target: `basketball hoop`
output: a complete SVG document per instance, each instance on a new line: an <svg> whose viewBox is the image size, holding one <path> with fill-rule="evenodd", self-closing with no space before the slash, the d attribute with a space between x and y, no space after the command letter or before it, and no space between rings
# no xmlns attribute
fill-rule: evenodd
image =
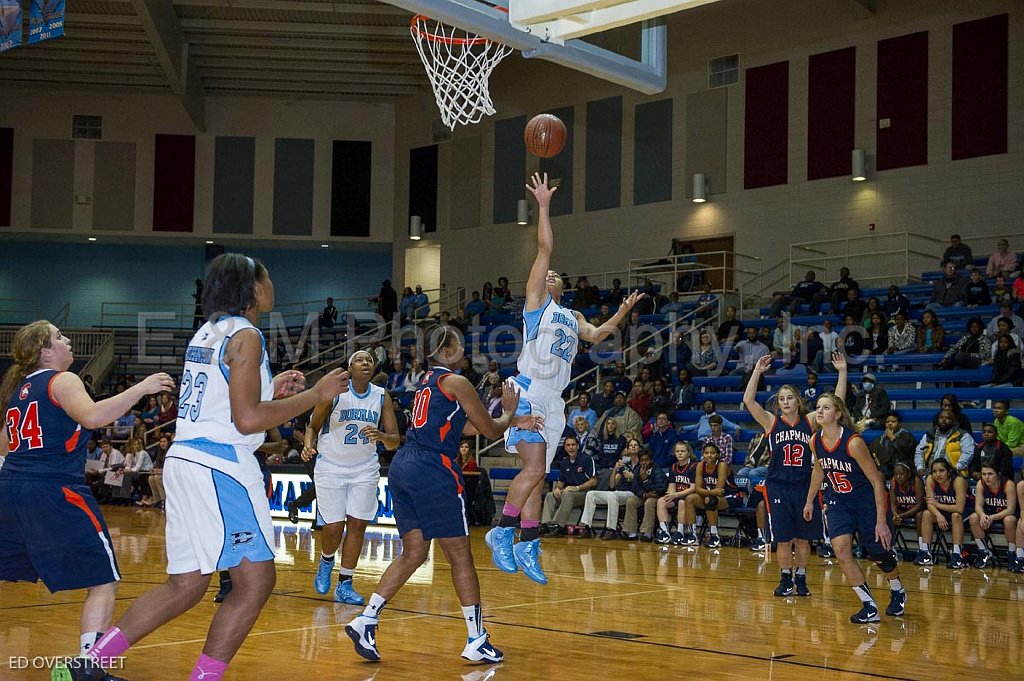
<svg viewBox="0 0 1024 681"><path fill-rule="evenodd" d="M512 52L513 48L422 15L412 17L410 31L428 75L443 122L452 130L458 124L466 125L479 122L485 115L493 115L495 111L489 92L489 76L502 59ZM507 12L503 7L498 9Z"/></svg>

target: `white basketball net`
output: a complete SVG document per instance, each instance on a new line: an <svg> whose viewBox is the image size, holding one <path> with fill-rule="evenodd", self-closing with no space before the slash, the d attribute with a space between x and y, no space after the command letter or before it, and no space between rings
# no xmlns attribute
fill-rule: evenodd
<svg viewBox="0 0 1024 681"><path fill-rule="evenodd" d="M478 123L485 115L493 115L495 111L489 92L489 78L496 65L514 49L456 27L446 25L419 14L413 18L410 31L429 77L443 123L453 130L457 124L465 125Z"/></svg>

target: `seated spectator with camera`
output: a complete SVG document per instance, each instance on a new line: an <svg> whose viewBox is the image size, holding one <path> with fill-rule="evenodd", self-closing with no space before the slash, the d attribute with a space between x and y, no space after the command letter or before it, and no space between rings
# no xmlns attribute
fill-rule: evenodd
<svg viewBox="0 0 1024 681"><path fill-rule="evenodd" d="M633 495L626 502L626 510L622 528L625 539L638 539L638 509L643 508L643 521L639 529L639 537L641 541L652 542L656 516L656 506L658 500L665 492L670 482L664 470L654 464L653 458L647 449L643 449L639 457L639 461L633 470L632 489Z"/></svg>
<svg viewBox="0 0 1024 681"><path fill-rule="evenodd" d="M633 495L633 487L634 467L639 465L640 455L642 448L640 440L631 437L622 458L612 467L607 490L592 490L587 493L580 523L583 536L592 537L593 533L591 529L597 505L607 505L607 514L604 531L600 535L600 539L612 539L619 536L618 525L619 510Z"/></svg>
<svg viewBox="0 0 1024 681"><path fill-rule="evenodd" d="M546 534L553 536L564 536L573 508L583 508L588 491L595 488L598 480L595 463L588 455L579 451L579 445L575 435L571 434L565 437L563 444L565 455L561 462L559 480L555 482L550 493L545 496L542 515L542 524L546 529Z"/></svg>

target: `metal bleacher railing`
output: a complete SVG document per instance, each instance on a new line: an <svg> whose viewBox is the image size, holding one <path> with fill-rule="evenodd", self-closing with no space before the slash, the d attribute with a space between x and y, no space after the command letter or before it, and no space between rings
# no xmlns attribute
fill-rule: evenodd
<svg viewBox="0 0 1024 681"><path fill-rule="evenodd" d="M879 286L921 281L920 272L936 268L942 252L948 242L931 236L908 232L893 232L790 244L789 283L790 288L803 279L807 270L815 270L820 280L838 280L840 267L849 267L858 283Z"/></svg>

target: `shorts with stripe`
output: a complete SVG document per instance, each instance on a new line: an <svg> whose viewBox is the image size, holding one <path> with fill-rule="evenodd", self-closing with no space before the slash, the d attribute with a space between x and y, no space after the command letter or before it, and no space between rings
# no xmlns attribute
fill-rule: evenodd
<svg viewBox="0 0 1024 681"><path fill-rule="evenodd" d="M875 537L877 515L874 497L869 488L868 493L859 495L854 494L839 496L830 496L827 500L827 527L831 540L843 535L857 535L859 544L870 557L883 554L887 551ZM891 512L887 509L886 518L891 534L894 530Z"/></svg>
<svg viewBox="0 0 1024 681"><path fill-rule="evenodd" d="M388 484L392 499L395 518L400 536L418 528L425 539L467 536L469 533L464 492L465 486L460 467L447 456L438 452L414 447L403 446L392 461L388 470Z"/></svg>
<svg viewBox="0 0 1024 681"><path fill-rule="evenodd" d="M204 441L195 440L174 443L165 460L163 478L166 494L166 537L169 574L180 574L198 571L203 574L235 567L245 559L254 562L273 560L273 529L263 477L253 453L247 449Z"/></svg>
<svg viewBox="0 0 1024 681"><path fill-rule="evenodd" d="M803 511L806 501L809 484L805 485L766 480L763 484L763 492L768 518L769 531L774 542L788 542L796 539L809 540L820 539L822 535L822 523L820 506L817 502L813 504L813 516L810 522L803 519Z"/></svg>
<svg viewBox="0 0 1024 681"><path fill-rule="evenodd" d="M510 452L517 453L517 444L521 442L530 443L546 443L545 470L549 470L558 448L566 423L565 404L560 394L532 382L528 377L521 375L512 378L520 392L520 399L516 415L542 415L546 421L544 427L538 432L511 427L505 432L505 449Z"/></svg>
<svg viewBox="0 0 1024 681"><path fill-rule="evenodd" d="M343 522L348 516L367 521L373 521L377 516L379 504L378 499L379 465L375 458L370 465L363 465L344 467L332 465L321 460L317 464L315 475L318 520L321 525Z"/></svg>
<svg viewBox="0 0 1024 681"><path fill-rule="evenodd" d="M88 486L56 480L34 479L23 480L0 477L0 581L42 581L51 592L88 588L121 580L109 533L98 506Z"/></svg>

